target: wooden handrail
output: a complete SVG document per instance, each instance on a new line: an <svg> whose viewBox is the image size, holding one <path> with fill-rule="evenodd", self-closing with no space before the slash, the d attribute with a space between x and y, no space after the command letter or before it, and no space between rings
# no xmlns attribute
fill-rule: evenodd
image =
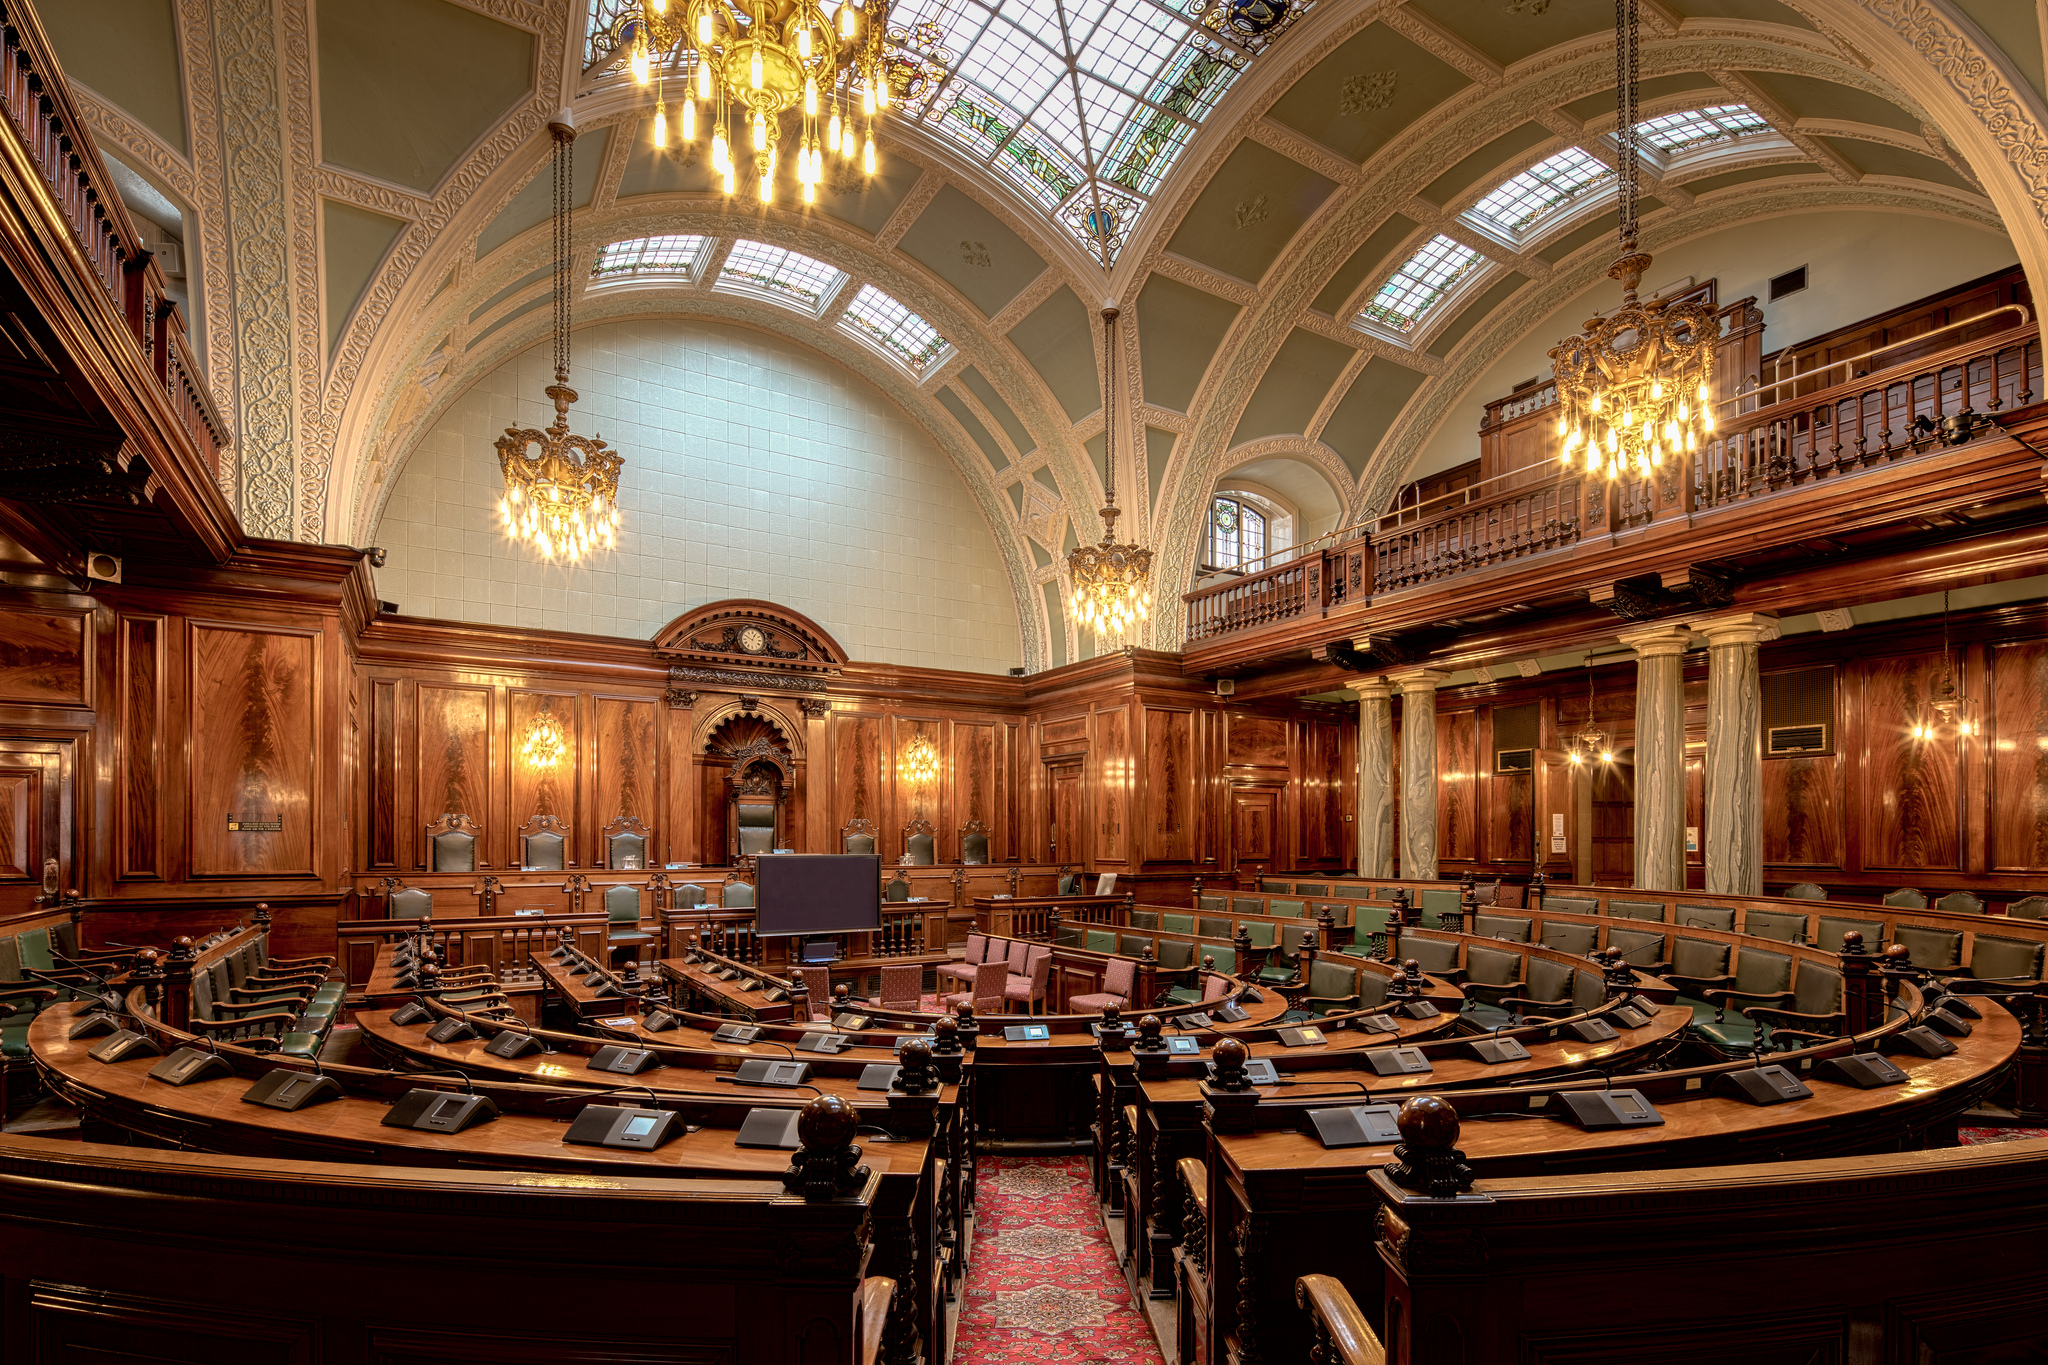
<svg viewBox="0 0 2048 1365"><path fill-rule="evenodd" d="M1837 367L1849 365L1876 355L1909 346L1946 331L1956 330L2005 312L2020 313L2019 329L2028 326L2032 320L2031 311L2021 304L2011 303L1992 308L1982 313L1849 357L1842 358L1815 369L1796 373L1790 377L1774 379L1772 383L1725 399L1715 400L1714 406L1720 407L1753 399L1763 391L1800 383ZM1868 373L1850 378L1875 377Z"/></svg>
<svg viewBox="0 0 2048 1365"><path fill-rule="evenodd" d="M1385 1365L1387 1351L1346 1288L1334 1277L1311 1273L1296 1280L1296 1302L1311 1314L1316 1344L1309 1358L1334 1365Z"/></svg>

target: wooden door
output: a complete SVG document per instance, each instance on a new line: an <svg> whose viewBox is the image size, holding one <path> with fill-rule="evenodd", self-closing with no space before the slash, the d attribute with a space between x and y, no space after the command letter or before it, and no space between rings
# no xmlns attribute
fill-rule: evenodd
<svg viewBox="0 0 2048 1365"><path fill-rule="evenodd" d="M73 805L71 785L70 743L66 741L0 739L0 916L30 913L36 895L74 885L76 875L69 846Z"/></svg>
<svg viewBox="0 0 2048 1365"><path fill-rule="evenodd" d="M1632 751L1623 751L1613 762L1594 765L1592 776L1592 872L1595 885L1632 886L1634 879L1633 776Z"/></svg>
<svg viewBox="0 0 2048 1365"><path fill-rule="evenodd" d="M1048 860L1057 866L1065 862L1085 867L1086 841L1082 810L1082 765L1078 762L1054 766L1049 769Z"/></svg>
<svg viewBox="0 0 2048 1365"><path fill-rule="evenodd" d="M1274 864L1279 793L1272 790L1237 789L1233 793L1232 824L1232 843L1233 865L1241 873L1255 877L1270 872Z"/></svg>

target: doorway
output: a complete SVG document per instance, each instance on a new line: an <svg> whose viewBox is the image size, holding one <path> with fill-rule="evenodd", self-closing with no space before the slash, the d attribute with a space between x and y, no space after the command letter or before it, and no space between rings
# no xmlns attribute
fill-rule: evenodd
<svg viewBox="0 0 2048 1365"><path fill-rule="evenodd" d="M1592 880L1595 885L1628 887L1634 884L1634 808L1633 749L1617 752L1614 761L1595 765L1591 774Z"/></svg>
<svg viewBox="0 0 2048 1365"><path fill-rule="evenodd" d="M1244 874L1255 877L1271 872L1276 856L1276 836L1279 794L1277 790L1237 788L1232 793L1232 849L1235 869Z"/></svg>
<svg viewBox="0 0 2048 1365"><path fill-rule="evenodd" d="M1068 862L1082 869L1085 862L1086 838L1082 814L1082 763L1077 761L1049 767L1048 861L1057 866Z"/></svg>

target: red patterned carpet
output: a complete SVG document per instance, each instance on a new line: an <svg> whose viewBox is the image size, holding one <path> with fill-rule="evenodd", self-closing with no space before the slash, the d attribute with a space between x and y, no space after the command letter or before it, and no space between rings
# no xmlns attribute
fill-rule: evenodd
<svg viewBox="0 0 2048 1365"><path fill-rule="evenodd" d="M2048 1128L2012 1127L1964 1127L1958 1129L1959 1145L1981 1145L2048 1137Z"/></svg>
<svg viewBox="0 0 2048 1365"><path fill-rule="evenodd" d="M974 1243L961 1301L954 1360L959 1365L1164 1365L1138 1303L1132 1300L1096 1208L1087 1157L1056 1158L984 1158L979 1166Z"/></svg>

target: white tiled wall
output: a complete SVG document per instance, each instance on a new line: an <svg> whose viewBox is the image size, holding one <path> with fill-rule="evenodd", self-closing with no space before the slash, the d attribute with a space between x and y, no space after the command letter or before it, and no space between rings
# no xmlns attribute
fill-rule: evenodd
<svg viewBox="0 0 2048 1365"><path fill-rule="evenodd" d="M858 660L1000 673L1022 659L1010 584L982 513L942 451L890 401L851 374L798 347L758 332L711 323L645 319L578 331L575 338L572 431L601 436L626 457L620 492L624 531L618 549L580 567L549 566L503 538L496 509L503 488L493 443L507 425L546 426L552 355L544 342L480 380L443 415L399 477L374 541L390 555L376 577L379 596L411 615L646 639L690 607L725 598L764 598L803 613L824 627Z"/></svg>

